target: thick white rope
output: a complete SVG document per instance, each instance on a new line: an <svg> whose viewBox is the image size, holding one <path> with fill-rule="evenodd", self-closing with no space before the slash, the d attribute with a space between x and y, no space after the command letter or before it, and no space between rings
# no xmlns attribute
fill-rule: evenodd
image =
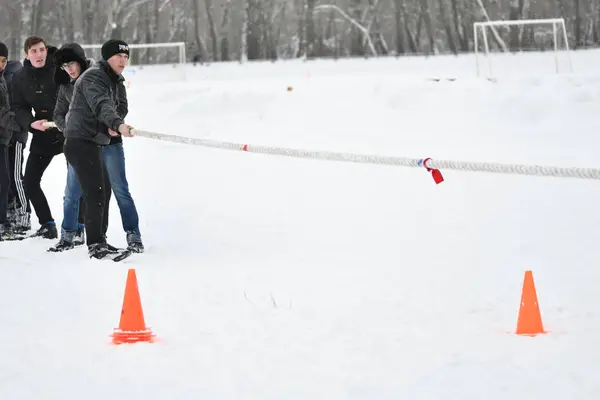
<svg viewBox="0 0 600 400"><path fill-rule="evenodd" d="M206 147L250 152L255 153L334 161L425 168L429 171L448 169L472 172L483 172L538 176L543 176L600 180L600 168L585 168L511 164L441 160L421 159L400 157L371 155L322 151L316 151L235 143L205 139L193 138L139 130L135 129L132 133L137 136L159 140Z"/></svg>
<svg viewBox="0 0 600 400"><path fill-rule="evenodd" d="M296 149L245 144L193 138L134 129L132 133L137 136L164 141L222 149L244 151L253 153L335 161L384 165L426 168L428 171L446 169L474 172L485 172L524 175L535 176L544 176L600 180L600 168L592 168L562 167L552 166L508 164L477 162L471 162L423 159L332 152L324 151L315 151Z"/></svg>

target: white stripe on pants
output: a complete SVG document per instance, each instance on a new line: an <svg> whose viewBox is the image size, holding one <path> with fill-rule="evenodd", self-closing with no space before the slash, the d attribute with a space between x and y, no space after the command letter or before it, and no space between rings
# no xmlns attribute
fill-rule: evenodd
<svg viewBox="0 0 600 400"><path fill-rule="evenodd" d="M27 204L28 204L23 185L22 176L23 152L23 144L18 141L15 145L15 156L14 175L13 177L17 191L17 195L21 206L19 210L17 224L19 226L24 226L27 222Z"/></svg>

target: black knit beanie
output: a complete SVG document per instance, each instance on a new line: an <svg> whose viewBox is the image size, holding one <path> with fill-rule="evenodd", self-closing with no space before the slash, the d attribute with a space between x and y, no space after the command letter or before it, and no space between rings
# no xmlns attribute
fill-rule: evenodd
<svg viewBox="0 0 600 400"><path fill-rule="evenodd" d="M8 49L6 45L4 43L0 42L0 57L4 57L8 58Z"/></svg>
<svg viewBox="0 0 600 400"><path fill-rule="evenodd" d="M101 50L102 58L106 61L114 55L121 53L129 55L129 45L125 42L121 40L111 39L104 43Z"/></svg>

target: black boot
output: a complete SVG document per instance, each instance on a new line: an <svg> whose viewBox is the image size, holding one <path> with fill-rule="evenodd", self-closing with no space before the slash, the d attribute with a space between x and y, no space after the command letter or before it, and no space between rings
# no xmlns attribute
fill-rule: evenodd
<svg viewBox="0 0 600 400"><path fill-rule="evenodd" d="M107 260L120 261L128 257L132 253L125 249L118 249L111 246L106 243L97 243L88 246L88 254L90 258L94 258L100 260Z"/></svg>
<svg viewBox="0 0 600 400"><path fill-rule="evenodd" d="M54 239L58 238L58 234L55 223L53 222L49 222L51 223L46 223L41 226L36 232L33 236L38 236L42 237L46 239Z"/></svg>
<svg viewBox="0 0 600 400"><path fill-rule="evenodd" d="M61 238L61 240L55 245L47 250L49 252L60 252L73 249L74 247L74 243L64 239L65 238Z"/></svg>
<svg viewBox="0 0 600 400"><path fill-rule="evenodd" d="M128 250L135 253L143 253L145 249L141 239L140 235L133 232L128 232L126 236L127 241L128 245Z"/></svg>

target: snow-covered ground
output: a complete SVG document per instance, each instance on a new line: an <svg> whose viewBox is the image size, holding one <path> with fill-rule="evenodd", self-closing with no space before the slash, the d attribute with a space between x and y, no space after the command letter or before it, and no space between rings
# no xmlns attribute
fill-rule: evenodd
<svg viewBox="0 0 600 400"><path fill-rule="evenodd" d="M57 255L44 251L55 242L40 239L0 243L0 398L5 399L461 399L599 399L597 368L600 355L599 182L587 180L444 171L445 183L436 186L424 169L352 164L245 153L163 142L139 137L125 141L129 183L141 217L141 228L147 251L118 264L88 260L84 247ZM132 68L129 72L130 123L141 129L185 136L265 145L408 157L588 167L599 167L600 51L572 52L573 73L555 75L553 53L501 57L494 60L494 82L475 75L475 56L206 65L202 66ZM113 346L109 336L118 324L128 268L136 269L146 320L158 338L157 343ZM514 335L525 269L534 274L546 335L525 337ZM57 223L62 220L62 196L66 175L64 157L58 156L42 181ZM108 241L121 247L125 242L117 206L113 198Z"/></svg>

